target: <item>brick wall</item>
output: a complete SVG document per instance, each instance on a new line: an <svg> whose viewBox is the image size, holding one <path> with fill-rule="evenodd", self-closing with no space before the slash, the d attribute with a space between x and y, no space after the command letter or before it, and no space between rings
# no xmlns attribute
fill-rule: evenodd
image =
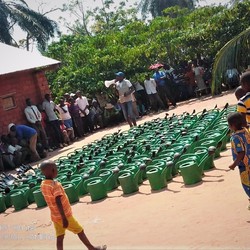
<svg viewBox="0 0 250 250"><path fill-rule="evenodd" d="M0 135L7 133L7 128L8 124L12 122L16 124L27 124L26 118L24 114L24 109L26 106L25 102L26 98L31 98L33 104L37 104L42 102L45 93L50 93L50 92L47 80L43 71L37 71L39 72L31 71L24 71L0 76ZM15 103L14 107L7 110L4 109L6 97L9 101L9 97L13 97Z"/></svg>

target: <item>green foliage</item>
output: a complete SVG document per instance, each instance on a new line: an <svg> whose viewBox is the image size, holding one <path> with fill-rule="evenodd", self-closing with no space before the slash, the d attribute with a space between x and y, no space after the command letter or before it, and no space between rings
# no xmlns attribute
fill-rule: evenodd
<svg viewBox="0 0 250 250"><path fill-rule="evenodd" d="M180 61L194 59L199 54L213 59L218 51L233 37L237 35L244 30L250 25L250 5L249 1L245 1L236 4L231 8L227 8L222 6L198 8L194 10L176 7L172 7L164 11L165 16L157 17L148 23L137 20L124 21L124 25L120 26L119 21L117 27L113 27L97 34L92 36L80 35L62 36L60 41L50 45L46 53L46 55L62 62L61 68L57 71L48 75L50 85L53 93L59 96L66 92L71 92L80 89L86 94L90 96L102 91L111 91L105 88L104 84L104 80L114 79L114 73L118 71L124 71L128 79L143 81L146 73L149 72L148 67L153 63L157 61L174 65L178 64Z"/></svg>
<svg viewBox="0 0 250 250"><path fill-rule="evenodd" d="M214 66L212 74L213 75L212 88L212 94L216 94L221 92L221 82L223 82L226 70L229 68L237 68L241 70L244 70L249 65L250 59L250 42L249 44L250 38L250 27L248 27L248 28L236 36L225 45L217 54L215 59Z"/></svg>

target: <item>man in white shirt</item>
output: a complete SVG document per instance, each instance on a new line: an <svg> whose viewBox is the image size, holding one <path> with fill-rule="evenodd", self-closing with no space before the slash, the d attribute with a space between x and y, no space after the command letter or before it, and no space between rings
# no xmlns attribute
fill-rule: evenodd
<svg viewBox="0 0 250 250"><path fill-rule="evenodd" d="M156 83L154 79L149 77L151 76L149 75L147 75L145 81L144 80L144 85L145 89L150 101L151 106L154 111L157 111L160 107L160 109L164 109L164 105L162 101L157 92L156 87Z"/></svg>
<svg viewBox="0 0 250 250"><path fill-rule="evenodd" d="M65 104L65 100L62 97L59 102L59 106L58 104L56 108L58 110L60 117L60 118L63 122L67 129L68 128L73 128L73 124L70 113L69 114L68 106L69 105Z"/></svg>
<svg viewBox="0 0 250 250"><path fill-rule="evenodd" d="M59 102L59 105L57 105L57 109L59 113L60 117L60 118L62 121L63 125L61 125L61 131L63 127L64 129L63 128L64 141L66 143L70 143L70 141L74 141L75 137L75 135L73 127L73 122L71 116L69 112L68 106L65 102L65 99L63 98L61 98ZM64 131L66 132L67 140L65 140L65 135Z"/></svg>
<svg viewBox="0 0 250 250"><path fill-rule="evenodd" d="M27 105L24 111L25 115L30 126L34 128L37 132L38 136L38 141L41 142L41 143L44 148L44 149L49 150L49 147L47 135L45 130L41 123L42 117L40 112L36 106L34 104L33 106L30 98L27 98L26 101L26 105Z"/></svg>
<svg viewBox="0 0 250 250"><path fill-rule="evenodd" d="M134 89L130 81L126 79L125 80L125 75L123 72L120 72L116 73L115 85L119 96L119 102L122 109L125 120L127 121L130 126L130 127L137 126L136 121L135 115L133 111L133 107L132 103L133 97L132 99L132 94L134 91Z"/></svg>
<svg viewBox="0 0 250 250"><path fill-rule="evenodd" d="M76 102L80 110L80 116L82 117L83 125L83 126L85 133L90 132L92 133L94 128L93 127L93 126L90 115L89 114L89 104L87 99L84 95L83 97L80 90L79 89L76 93L77 97Z"/></svg>
<svg viewBox="0 0 250 250"><path fill-rule="evenodd" d="M45 98L42 104L42 107L46 114L48 119L48 123L47 123L50 127L51 131L53 131L53 133L55 141L57 147L63 148L64 139L60 128L60 123L58 118L55 112L56 108L56 107L55 103L51 100L50 94L45 94Z"/></svg>

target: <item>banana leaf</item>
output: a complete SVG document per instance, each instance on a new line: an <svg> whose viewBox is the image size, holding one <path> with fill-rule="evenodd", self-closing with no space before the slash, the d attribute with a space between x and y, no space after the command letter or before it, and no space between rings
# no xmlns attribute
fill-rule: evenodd
<svg viewBox="0 0 250 250"><path fill-rule="evenodd" d="M250 26L247 29L236 36L226 43L216 55L213 67L212 74L212 82L211 86L212 94L213 95L221 93L221 88L225 75L226 70L228 69L229 65L231 65L235 68L240 69L244 69L250 62Z"/></svg>

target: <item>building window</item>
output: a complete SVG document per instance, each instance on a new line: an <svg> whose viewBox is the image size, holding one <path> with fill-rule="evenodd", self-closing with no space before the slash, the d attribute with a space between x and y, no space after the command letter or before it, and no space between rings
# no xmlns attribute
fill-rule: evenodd
<svg viewBox="0 0 250 250"><path fill-rule="evenodd" d="M16 107L16 105L15 100L13 95L10 95L6 96L2 96L2 101L3 109L6 110L12 109Z"/></svg>

